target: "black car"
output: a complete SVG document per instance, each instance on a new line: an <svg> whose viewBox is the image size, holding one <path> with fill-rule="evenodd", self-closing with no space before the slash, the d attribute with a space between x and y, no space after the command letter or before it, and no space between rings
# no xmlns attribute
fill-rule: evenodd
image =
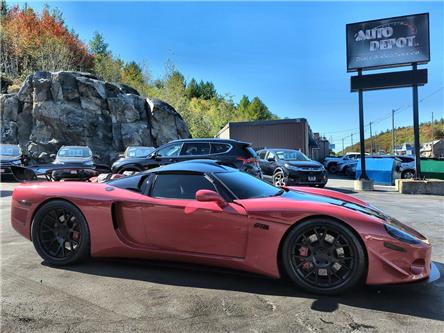
<svg viewBox="0 0 444 333"><path fill-rule="evenodd" d="M243 171L260 178L261 172L257 159L257 154L249 143L234 140L210 138L211 139L185 139L173 141L158 148L145 157L141 158L132 157L122 158L112 164L111 169L113 173L136 172L153 168L168 164L195 159L210 159L215 160L224 165L236 168Z"/></svg>
<svg viewBox="0 0 444 333"><path fill-rule="evenodd" d="M327 173L324 167L321 163L311 160L301 152L297 150L283 149L265 149L257 152L259 157L259 163L262 171L263 179L273 183L274 186L295 185L306 185L324 187L328 180Z"/></svg>
<svg viewBox="0 0 444 333"><path fill-rule="evenodd" d="M11 166L23 166L27 163L27 159L25 155L23 155L21 150L18 145L10 144L0 144L0 173L1 177L6 176L14 176L11 170Z"/></svg>

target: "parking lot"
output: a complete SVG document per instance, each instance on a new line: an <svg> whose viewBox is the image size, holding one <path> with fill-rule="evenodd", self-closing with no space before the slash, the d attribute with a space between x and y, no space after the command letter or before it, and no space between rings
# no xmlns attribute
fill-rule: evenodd
<svg viewBox="0 0 444 333"><path fill-rule="evenodd" d="M399 286L365 287L340 297L319 297L301 292L284 281L277 281L248 274L191 265L140 261L94 260L81 265L67 268L52 268L45 265L35 251L32 243L17 234L10 225L10 199L15 183L2 183L0 204L1 216L0 230L1 240L1 300L2 332L23 332L27 331L44 332L128 332L132 331L163 332L189 331L194 332L407 332L442 332L444 328L444 277L432 283ZM326 187L336 189L368 201L428 236L434 245L432 258L444 276L444 197L399 194L391 187L377 186L373 192L354 193L351 180L337 178L329 181Z"/></svg>

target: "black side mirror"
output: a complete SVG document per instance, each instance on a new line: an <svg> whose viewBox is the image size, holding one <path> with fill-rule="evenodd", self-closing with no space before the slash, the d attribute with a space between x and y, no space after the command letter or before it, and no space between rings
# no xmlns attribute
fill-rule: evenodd
<svg viewBox="0 0 444 333"><path fill-rule="evenodd" d="M275 162L276 161L274 157L271 157L266 160L270 162Z"/></svg>

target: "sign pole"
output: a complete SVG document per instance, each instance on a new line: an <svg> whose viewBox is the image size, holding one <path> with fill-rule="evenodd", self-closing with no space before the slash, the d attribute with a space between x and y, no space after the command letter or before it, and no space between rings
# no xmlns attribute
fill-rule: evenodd
<svg viewBox="0 0 444 333"><path fill-rule="evenodd" d="M412 87L413 91L413 120L414 140L415 158L416 170L415 179L421 179L420 160L420 142L419 127L418 96L418 85L414 83ZM417 63L413 63L412 68L415 72L417 69Z"/></svg>
<svg viewBox="0 0 444 333"><path fill-rule="evenodd" d="M366 173L365 152L365 143L364 122L363 100L363 90L359 88L358 92L359 104L359 118L360 140L360 150L361 168L362 172L361 173L360 179L368 180L367 174ZM362 76L362 69L358 69L358 76Z"/></svg>

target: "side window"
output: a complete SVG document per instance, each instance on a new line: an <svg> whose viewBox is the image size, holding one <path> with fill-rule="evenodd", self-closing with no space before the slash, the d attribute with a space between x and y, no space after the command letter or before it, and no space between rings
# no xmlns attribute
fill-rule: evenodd
<svg viewBox="0 0 444 333"><path fill-rule="evenodd" d="M273 158L276 159L276 158L274 153L270 151L267 156L267 159Z"/></svg>
<svg viewBox="0 0 444 333"><path fill-rule="evenodd" d="M181 151L181 155L185 156L202 155L208 155L210 152L210 145L209 143L197 142L187 142L189 143L184 143L183 147Z"/></svg>
<svg viewBox="0 0 444 333"><path fill-rule="evenodd" d="M203 175L177 174L159 174L156 178L150 196L158 198L185 199L195 199L196 192L201 189L216 191L216 190L212 183Z"/></svg>
<svg viewBox="0 0 444 333"><path fill-rule="evenodd" d="M258 153L259 158L263 160L265 159L266 151L264 150L260 151Z"/></svg>
<svg viewBox="0 0 444 333"><path fill-rule="evenodd" d="M160 149L160 150L157 151L158 156L163 157L171 157L178 156L182 145L181 143L176 143L178 144L173 144Z"/></svg>
<svg viewBox="0 0 444 333"><path fill-rule="evenodd" d="M229 151L232 147L230 144L220 143L211 143L211 154L216 154L225 153Z"/></svg>

